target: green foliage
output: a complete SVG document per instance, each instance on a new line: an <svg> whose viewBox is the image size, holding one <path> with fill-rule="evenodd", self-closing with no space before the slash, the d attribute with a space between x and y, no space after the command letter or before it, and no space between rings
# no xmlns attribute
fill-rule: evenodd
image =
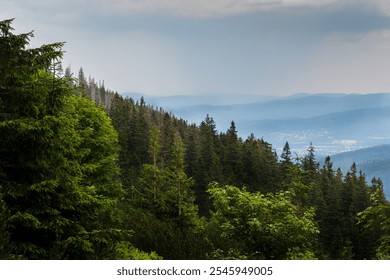
<svg viewBox="0 0 390 280"><path fill-rule="evenodd" d="M377 241L375 245L375 254L377 259L390 259L390 206L389 202L385 200L383 190L381 187L376 186L377 190L371 195L372 206L367 207L366 209L358 214L358 219L359 223L369 235L377 237Z"/></svg>
<svg viewBox="0 0 390 280"><path fill-rule="evenodd" d="M75 81L69 67L62 78L61 60L63 43L50 44L33 49L27 48L33 33L15 35L11 26L12 20L0 21L0 258L13 259L277 259L389 259L389 204L384 197L382 182L376 178L369 187L363 172L358 172L355 164L345 176L340 169L334 170L329 156L321 169L315 158L314 146L310 143L307 153L300 161L292 162L290 147L286 141L280 161L271 144L252 135L245 140L238 137L236 125L233 121L226 133L218 133L213 118L207 115L200 125L190 124L162 110L148 106L143 98L138 102L130 98L124 98L106 89L103 82L97 82L92 78L86 79L81 68Z"/></svg>
<svg viewBox="0 0 390 280"><path fill-rule="evenodd" d="M157 239L165 243L169 242L160 233L178 238L189 231L199 233L198 245L204 249L202 258L249 258L245 249L223 245L235 243L220 238L218 227L213 227L211 221L206 228L207 238L213 245L215 250L211 250L209 242L203 242L202 231L196 212L198 207L200 216L210 218L210 210L216 212L206 188L211 181L216 181L221 184L244 185L251 194L257 192L275 194L282 190L290 193L289 200L296 209L298 215L315 210L313 219L319 230L318 238L311 240L312 249L302 252L293 247L285 251L284 258L358 259L363 258L371 258L376 236L368 236L357 224L356 214L369 205L368 197L371 191L365 182L365 177L356 171L344 176L340 170L334 171L329 157L321 170L315 159L314 148L311 144L306 155L302 160L293 161L287 144L279 162L271 145L262 139L258 139L252 134L245 141L238 137L234 122L226 133L217 133L214 120L209 116L198 126L194 124L189 125L164 112L145 105L144 99L140 104L129 99L125 100L119 98L121 106L129 111L116 112L112 115L114 123L118 123L119 139L126 138L128 133L140 135L138 144L129 146L124 142L121 155L137 154L138 168L132 157L120 156L127 162L133 162L131 169L122 169L121 179L138 172L138 179L127 185L130 192L129 203L149 212L155 220L146 223L154 225L149 228L158 238L147 235L143 229L138 234L139 224L134 224L128 229L134 229L136 235L149 236L142 241L138 239L137 244L150 244L140 249L147 251L155 251L165 258L180 258L186 255L181 246L171 243L169 248L157 244ZM189 190L189 195L183 206L189 206L193 214L187 216L195 218L188 219L179 212L178 189ZM155 164L148 150L154 137L149 128L158 129L158 151ZM122 116L128 116L133 124L142 119L145 124L136 126L129 123L126 131L122 125L129 121ZM154 185L158 187L159 192L156 201L153 200L152 190ZM184 148L177 150L175 144L180 137ZM182 233L172 233L173 226L184 229ZM199 251L191 245L191 250L198 251L195 255L199 256ZM175 155L184 153L183 160ZM171 252L171 248L176 248L176 253ZM174 164L176 158L180 164ZM194 202L192 192L196 195Z"/></svg>
<svg viewBox="0 0 390 280"><path fill-rule="evenodd" d="M243 183L251 192L259 191L264 193L271 192L275 192L281 189L281 179L277 159L273 153L271 145L262 139L257 139L252 133L243 144Z"/></svg>
<svg viewBox="0 0 390 280"><path fill-rule="evenodd" d="M7 208L2 198L2 190L0 185L0 259L7 259L11 257L9 254L9 232L7 231L7 227L6 222L8 218L8 213Z"/></svg>
<svg viewBox="0 0 390 280"><path fill-rule="evenodd" d="M284 181L287 181L286 180L289 175L290 168L294 165L293 164L291 156L291 152L290 147L288 142L286 142L283 148L283 150L281 156L280 169L281 167L281 174L283 178Z"/></svg>
<svg viewBox="0 0 390 280"><path fill-rule="evenodd" d="M213 200L215 210L210 219L210 228L211 238L214 242L215 249L225 251L227 258L231 258L229 248L233 248L235 254L245 255L250 259L283 259L292 258L298 256L313 256L313 247L318 233L318 229L314 220L314 209L308 209L304 212L300 211L291 201L291 192L287 191L264 195L260 193L251 193L244 189L242 190L233 186L221 187L215 183L210 185L209 192Z"/></svg>
<svg viewBox="0 0 390 280"><path fill-rule="evenodd" d="M115 248L115 243L121 240L128 240L130 232L113 229L118 222L115 212L117 201L123 193L118 177L119 170L116 164L118 147L117 142L117 135L105 113L92 102L74 94L68 79L56 77L57 66L54 62L61 58L61 43L43 46L35 49L26 49L32 33L17 35L11 33L11 21L0 22L1 37L0 50L2 56L0 83L0 133L1 137L0 156L0 180L2 203L7 210L2 212L2 219L5 212L5 238L9 239L9 256L18 256L29 259L89 259L104 258L110 255Z"/></svg>
<svg viewBox="0 0 390 280"><path fill-rule="evenodd" d="M155 252L147 253L143 252L133 246L131 243L127 242L120 242L116 244L116 253L115 255L117 260L162 260L162 257L158 256Z"/></svg>
<svg viewBox="0 0 390 280"><path fill-rule="evenodd" d="M132 244L142 251L149 252L154 252L166 259L205 259L205 254L211 251L204 232L204 220L199 220L196 225L183 227L178 225L178 221L171 219L157 217L147 210L131 206L128 202L124 202L123 208L124 213L122 228L128 228L133 230L134 234L131 240Z"/></svg>

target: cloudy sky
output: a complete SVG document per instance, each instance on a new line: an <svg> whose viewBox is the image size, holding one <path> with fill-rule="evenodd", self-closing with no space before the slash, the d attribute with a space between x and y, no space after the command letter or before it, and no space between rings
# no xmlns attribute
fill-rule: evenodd
<svg viewBox="0 0 390 280"><path fill-rule="evenodd" d="M158 95L224 93L238 93L265 95L286 95L302 92L316 93L325 92L365 93L378 92L390 92L390 0L49 0L0 0L0 20L14 18L15 34L34 30L33 46L60 41L66 41L64 63L77 73L81 65L86 73L104 82L107 88L121 92L136 92L147 95Z"/></svg>

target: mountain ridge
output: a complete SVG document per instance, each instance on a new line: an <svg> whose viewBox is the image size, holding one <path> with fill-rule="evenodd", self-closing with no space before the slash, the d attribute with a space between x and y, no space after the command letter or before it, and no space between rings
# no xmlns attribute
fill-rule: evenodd
<svg viewBox="0 0 390 280"><path fill-rule="evenodd" d="M236 96L219 94L207 96L187 96L145 97L145 101L153 106L162 107L177 116L191 123L200 124L208 114L215 120L217 131L225 131L230 125L231 121L235 121L239 136L244 138L252 133L258 137L262 137L273 145L276 150L280 152L285 142L289 142L293 150L300 154L304 153L311 141L320 155L335 154L343 151L354 150L366 147L390 143L390 131L382 129L390 122L390 93L355 94L335 93L322 93L316 94L298 93L293 95L276 97L264 96L243 95L242 99ZM227 99L224 103L232 103L234 104L221 104L221 98ZM256 102L248 102L248 100L256 100ZM233 103L239 99L240 103Z"/></svg>
<svg viewBox="0 0 390 280"><path fill-rule="evenodd" d="M380 145L342 153L331 155L331 159L336 170L339 166L345 175L347 171L349 171L352 164L356 162L357 169L358 171L362 170L365 175L367 180L370 181L374 177L382 179L384 187L384 191L387 198L390 198L390 144L386 144L384 145ZM319 158L319 162L323 164L324 158Z"/></svg>

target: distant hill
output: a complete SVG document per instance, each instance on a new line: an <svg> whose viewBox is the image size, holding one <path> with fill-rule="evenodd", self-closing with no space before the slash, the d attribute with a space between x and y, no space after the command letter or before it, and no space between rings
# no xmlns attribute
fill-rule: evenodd
<svg viewBox="0 0 390 280"><path fill-rule="evenodd" d="M215 94L195 96L189 96L143 97L147 103L170 111L179 117L198 124L203 120L207 114L214 118L218 130L226 131L232 120L234 120L240 136L244 138L253 133L258 137L262 137L273 145L279 155L285 142L289 142L292 152L303 156L311 141L314 145L316 155L321 164L325 155L331 155L335 168L340 167L345 174L350 168L353 162L356 162L358 169L363 170L369 181L374 177L379 177L383 180L386 194L390 198L390 130L388 129L390 121L390 93L364 94L313 94L302 93L284 97L257 96L251 95L231 95ZM134 94L127 94L138 100L140 95Z"/></svg>
<svg viewBox="0 0 390 280"><path fill-rule="evenodd" d="M248 102L248 95L240 95L236 96L228 95L218 95L218 100L225 97L227 105L221 105L222 101L215 102L216 97L212 95L206 98L202 97L179 96L173 97L158 98L146 99L153 104L160 105L162 99L170 100L164 107L184 116L190 112L199 115L209 114L219 118L219 116L236 120L273 119L298 118L308 118L342 111L385 106L390 106L390 94L384 93L376 94L300 94L284 97L279 97L271 99L268 96L264 97L261 96L257 97L251 96L252 100ZM199 100L191 105L184 105L180 100L184 98L188 100L194 99Z"/></svg>
<svg viewBox="0 0 390 280"><path fill-rule="evenodd" d="M237 122L237 126L248 132L252 131L265 138L270 140L271 143L280 147L285 141L289 141L298 153L302 153L311 141L316 148L317 153L322 154L333 154L339 152L382 144L390 143L390 130L385 129L390 122L390 105L385 107L369 108L350 110L322 115L309 118L300 118L261 120L252 120L244 122Z"/></svg>
<svg viewBox="0 0 390 280"><path fill-rule="evenodd" d="M240 136L244 138L253 133L258 137L262 137L272 144L279 153L287 140L292 150L300 154L304 153L311 141L316 149L316 153L320 155L331 154L373 146L390 143L390 130L385 129L390 121L390 93L364 94L349 94L335 93L311 94L302 93L285 97L256 96L252 95L231 95L215 94L196 96L145 97L146 102L173 112L176 116L198 124L209 114L216 122L218 131L225 131L230 126L230 122L234 120Z"/></svg>
<svg viewBox="0 0 390 280"><path fill-rule="evenodd" d="M361 149L355 151L347 152L336 154L331 156L334 168L340 167L345 174L350 168L353 162L355 162L357 166L358 170L362 170L366 176L368 182L374 177L382 179L384 184L384 190L387 198L390 198L390 145L380 145L378 146ZM321 165L323 162L323 158L319 159Z"/></svg>
<svg viewBox="0 0 390 280"><path fill-rule="evenodd" d="M169 110L181 108L186 107L203 106L207 105L218 106L223 106L254 103L260 102L264 102L272 100L278 99L278 97L272 96L267 96L247 94L231 94L213 93L208 94L192 95L183 95L153 96L143 95L144 98L148 103L158 107L162 107ZM139 99L142 95L138 93L125 93L121 95L134 98L135 99Z"/></svg>

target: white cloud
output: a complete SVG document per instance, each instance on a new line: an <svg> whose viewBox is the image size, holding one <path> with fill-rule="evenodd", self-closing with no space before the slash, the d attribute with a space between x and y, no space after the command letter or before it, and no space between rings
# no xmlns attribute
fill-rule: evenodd
<svg viewBox="0 0 390 280"><path fill-rule="evenodd" d="M284 0L283 3L283 5L290 6L321 6L336 3L341 1L339 0Z"/></svg>
<svg viewBox="0 0 390 280"><path fill-rule="evenodd" d="M343 7L358 7L363 10L368 11L374 11L386 16L390 16L390 1L388 0L337 0L334 2L338 2L339 5Z"/></svg>
<svg viewBox="0 0 390 280"><path fill-rule="evenodd" d="M220 17L250 13L264 11L293 8L303 8L308 7L315 8L319 8L330 5L338 5L342 7L362 7L376 10L383 14L390 16L390 1L386 0L280 0L109 0L70 0L66 1L62 0L55 0L49 1L37 0L33 1L21 0L12 1L4 0L9 5L26 10L36 10L37 13L44 13L49 10L56 11L57 14L68 12L70 10L79 12L80 14L87 13L99 14L102 16L122 14L148 14L152 15L159 14L168 14L176 16L195 18L201 18Z"/></svg>
<svg viewBox="0 0 390 280"><path fill-rule="evenodd" d="M369 0L371 1L366 1L372 4L379 12L387 16L390 16L390 1L386 0Z"/></svg>
<svg viewBox="0 0 390 280"><path fill-rule="evenodd" d="M350 146L359 144L357 140L349 139L344 139L342 140L336 140L331 143L334 144L340 144L346 146Z"/></svg>
<svg viewBox="0 0 390 280"><path fill-rule="evenodd" d="M110 11L114 13L146 13L151 14L163 12L179 16L197 18L218 17L262 11L292 7L307 7L322 6L338 2L339 0L211 0L185 0L187 1L179 0L122 0L102 1L97 0L97 7L105 11Z"/></svg>

